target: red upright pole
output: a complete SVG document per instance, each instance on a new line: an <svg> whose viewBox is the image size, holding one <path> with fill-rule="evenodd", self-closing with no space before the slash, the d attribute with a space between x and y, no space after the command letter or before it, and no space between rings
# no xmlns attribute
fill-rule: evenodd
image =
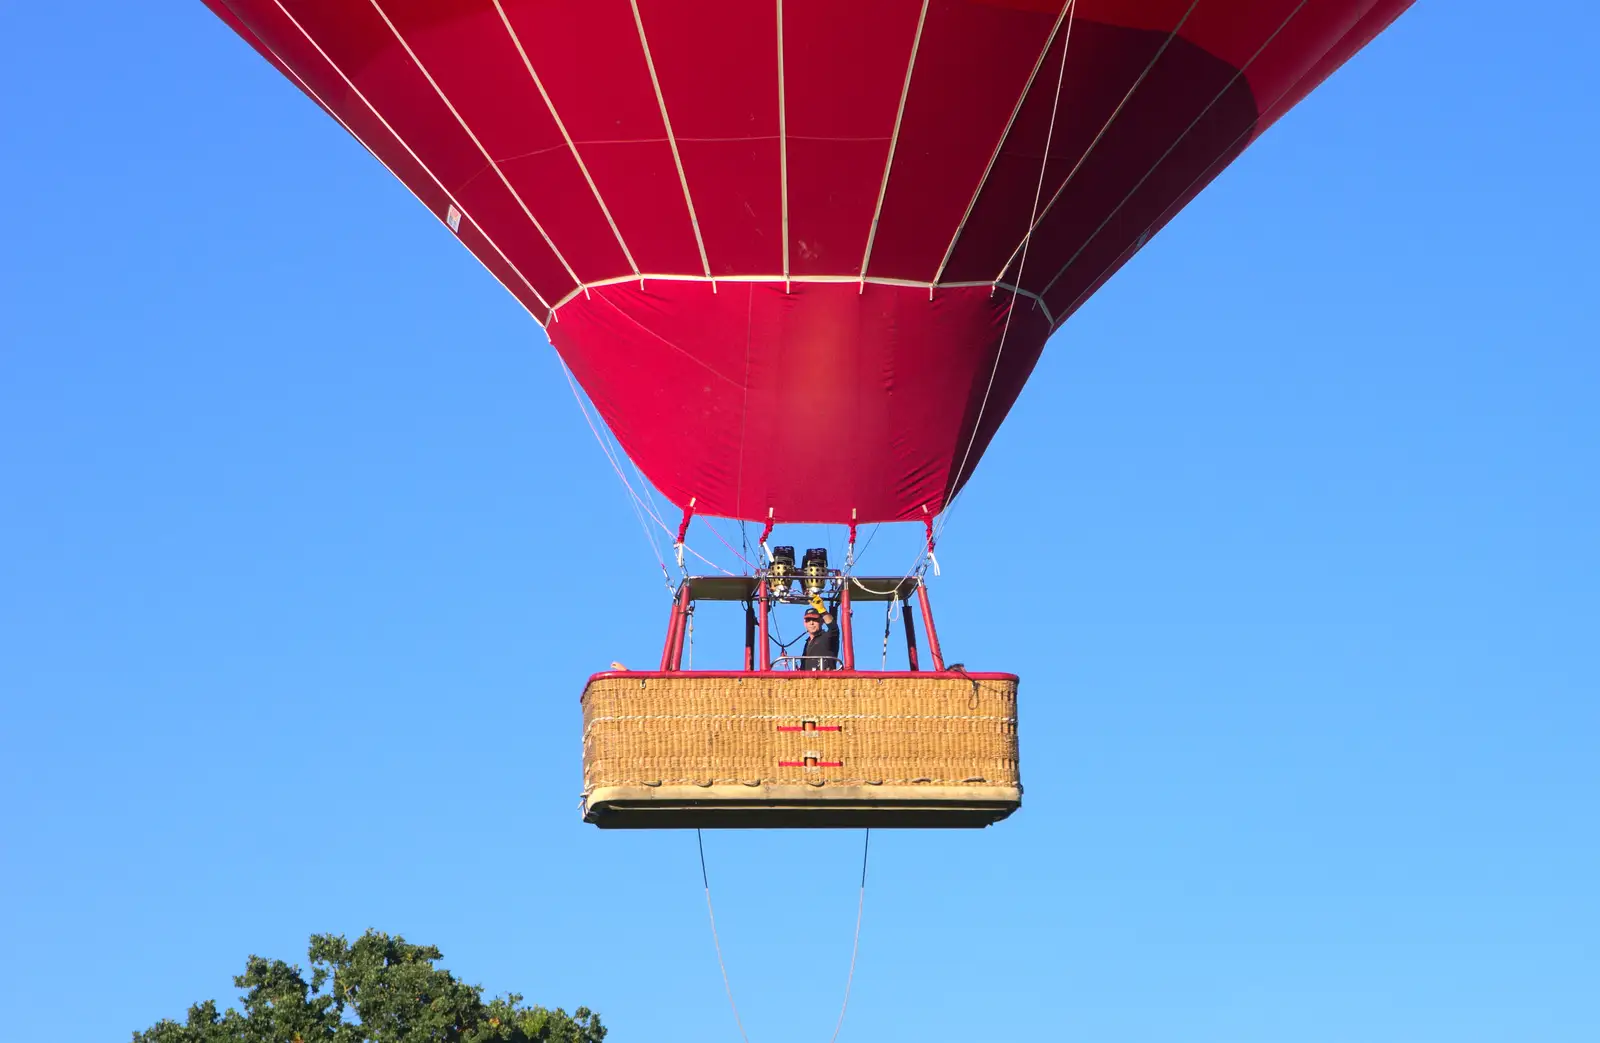
<svg viewBox="0 0 1600 1043"><path fill-rule="evenodd" d="M669 619L669 627L663 649L659 671L665 672L672 669L673 655L682 615L682 599L684 591L681 587L673 599L671 613Z"/></svg>
<svg viewBox="0 0 1600 1043"><path fill-rule="evenodd" d="M770 671L772 667L769 636L769 617L768 582L764 577L758 585L757 596L759 603L759 639L760 647L759 662L761 671Z"/></svg>
<svg viewBox="0 0 1600 1043"><path fill-rule="evenodd" d="M682 604L672 652L671 670L676 671L681 670L682 654L688 625L689 615L692 610L692 595L690 582L686 579L679 590Z"/></svg>
<svg viewBox="0 0 1600 1043"><path fill-rule="evenodd" d="M925 584L919 583L918 590L918 596L925 633L934 670L942 672L945 668L940 646L935 629L930 603Z"/></svg>
<svg viewBox="0 0 1600 1043"><path fill-rule="evenodd" d="M843 670L855 670L852 623L850 587L852 582L849 577L843 577L838 609L840 613L840 623L843 665Z"/></svg>

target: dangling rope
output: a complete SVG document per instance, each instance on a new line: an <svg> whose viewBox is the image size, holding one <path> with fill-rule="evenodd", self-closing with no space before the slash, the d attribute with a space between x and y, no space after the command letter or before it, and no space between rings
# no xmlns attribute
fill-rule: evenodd
<svg viewBox="0 0 1600 1043"><path fill-rule="evenodd" d="M862 867L858 903L858 913L855 927L850 965L842 1006L830 1043L835 1043L842 1028L847 1010L856 966L864 908L865 887L867 876L868 855L870 842L870 827L864 831Z"/></svg>
<svg viewBox="0 0 1600 1043"><path fill-rule="evenodd" d="M851 957L841 1010L829 1043L836 1043L846 1016L859 952L870 846L870 828L864 830L862 863L857 915L853 936ZM703 832L697 828L696 833L702 880L714 946L727 997L741 1038L745 1043L749 1042L731 987L716 925L703 842Z"/></svg>
<svg viewBox="0 0 1600 1043"><path fill-rule="evenodd" d="M697 838L704 891L715 950L725 989L739 1033L745 1043L749 1043L749 1038L743 1027L738 1008L733 996L717 931L709 884L701 830L697 829Z"/></svg>
<svg viewBox="0 0 1600 1043"><path fill-rule="evenodd" d="M896 591L886 603L886 616L883 643L882 663L881 669L887 671L887 654L891 633L894 609L899 605L898 587Z"/></svg>
<svg viewBox="0 0 1600 1043"><path fill-rule="evenodd" d="M703 520L705 525L720 542L753 573L755 567L744 554L740 553L716 528L708 518ZM745 524L741 521L741 527Z"/></svg>

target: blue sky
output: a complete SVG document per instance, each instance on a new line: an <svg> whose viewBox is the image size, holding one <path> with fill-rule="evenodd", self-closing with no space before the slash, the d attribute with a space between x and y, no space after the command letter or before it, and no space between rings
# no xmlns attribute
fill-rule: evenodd
<svg viewBox="0 0 1600 1043"><path fill-rule="evenodd" d="M1522 9L1468 2L1420 4L1238 162L1059 333L954 514L934 595L951 658L1023 676L1024 810L985 832L875 834L861 953L844 1039L1448 1043L1600 1039L1600 703L1600 439L1595 170L1600 16L1577 2ZM4 335L0 342L0 799L3 803L0 1001L10 1039L112 1040L228 988L248 952L301 960L309 933L379 928L443 947L449 968L494 990L600 1011L619 1042L736 1040L706 928L693 833L602 833L578 821L578 692L593 669L656 656L667 611L658 567L538 328L389 174L198 5L85 2L0 9ZM855 912L859 832L708 834L720 929L745 1024L757 1043L825 1039L837 1017ZM902 572L916 534L883 532L873 563Z"/></svg>

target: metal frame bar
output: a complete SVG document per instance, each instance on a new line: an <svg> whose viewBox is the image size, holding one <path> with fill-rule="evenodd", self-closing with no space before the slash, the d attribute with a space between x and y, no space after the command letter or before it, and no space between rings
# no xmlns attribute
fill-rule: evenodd
<svg viewBox="0 0 1600 1043"><path fill-rule="evenodd" d="M767 580L763 578L758 585L757 594L759 605L759 635L760 647L759 661L761 671L771 671L772 663L769 632L769 605Z"/></svg>
<svg viewBox="0 0 1600 1043"><path fill-rule="evenodd" d="M689 617L692 611L693 599L690 581L685 580L680 589L680 599L681 603L674 637L670 670L675 671L681 670L683 648L684 648Z"/></svg>
<svg viewBox="0 0 1600 1043"><path fill-rule="evenodd" d="M855 658L854 653L850 585L847 580L842 586L838 608L841 643L842 670L855 670Z"/></svg>
<svg viewBox="0 0 1600 1043"><path fill-rule="evenodd" d="M941 648L938 639L926 585L918 584L917 595L926 637L934 671L941 672L945 669Z"/></svg>
<svg viewBox="0 0 1600 1043"><path fill-rule="evenodd" d="M755 608L753 602L746 602L744 671L753 671L755 667L755 645L757 625Z"/></svg>
<svg viewBox="0 0 1600 1043"><path fill-rule="evenodd" d="M908 670L912 672L919 672L920 668L912 610L909 601L903 601L902 605L903 625L906 639L908 658Z"/></svg>
<svg viewBox="0 0 1600 1043"><path fill-rule="evenodd" d="M748 673L773 671L770 631L771 598L768 580L762 576L751 600L745 602L745 631L743 671ZM680 672L694 600L692 579L684 579L674 596L659 672ZM857 668L854 644L853 611L850 583L841 584L835 613L840 639L838 657L841 671L854 672ZM942 672L945 668L926 585L917 585L917 599L933 671ZM912 606L909 599L901 602L909 671L918 672L922 670Z"/></svg>
<svg viewBox="0 0 1600 1043"><path fill-rule="evenodd" d="M660 671L664 672L672 669L673 653L682 615L683 597L685 588L681 587L674 596L669 621L668 629L662 652Z"/></svg>

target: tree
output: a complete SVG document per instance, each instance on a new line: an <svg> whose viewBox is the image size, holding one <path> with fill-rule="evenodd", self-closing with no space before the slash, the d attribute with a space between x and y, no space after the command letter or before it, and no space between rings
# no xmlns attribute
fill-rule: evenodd
<svg viewBox="0 0 1600 1043"><path fill-rule="evenodd" d="M522 996L513 994L483 1002L481 987L464 983L432 963L443 955L436 947L408 944L403 938L369 930L352 945L338 935L312 935L308 956L313 971L309 983L298 966L250 955L244 973L234 978L234 985L243 991L241 1012L232 1008L219 1014L215 1000L191 1006L185 1024L165 1019L132 1037L134 1043L601 1043L606 1034L597 1015L580 1006L574 1014L522 1004Z"/></svg>

